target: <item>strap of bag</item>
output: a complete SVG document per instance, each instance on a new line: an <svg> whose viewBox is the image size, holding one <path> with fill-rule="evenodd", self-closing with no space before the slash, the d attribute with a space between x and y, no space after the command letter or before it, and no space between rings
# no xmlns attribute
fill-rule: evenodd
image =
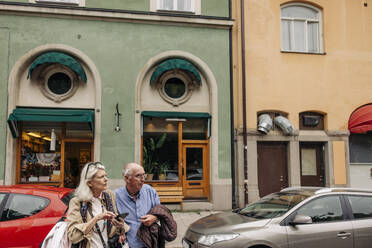
<svg viewBox="0 0 372 248"><path fill-rule="evenodd" d="M96 228L102 243L104 248L108 248L107 247L106 245L100 229L98 225L98 223L96 223L95 226ZM94 217L94 216L91 209L89 207L88 210L92 218Z"/></svg>
<svg viewBox="0 0 372 248"><path fill-rule="evenodd" d="M66 216L65 216L69 208L69 207L68 205L62 216L57 222L64 221L66 218Z"/></svg>

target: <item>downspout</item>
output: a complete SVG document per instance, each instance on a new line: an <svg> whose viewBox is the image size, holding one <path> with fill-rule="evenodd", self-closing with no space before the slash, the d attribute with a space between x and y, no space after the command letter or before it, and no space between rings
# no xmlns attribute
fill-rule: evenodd
<svg viewBox="0 0 372 248"><path fill-rule="evenodd" d="M242 108L243 116L243 145L244 153L243 151L244 161L244 203L247 204L248 202L248 188L247 181L248 177L247 154L247 131L246 127L247 123L246 118L247 118L246 113L246 76L245 65L246 67L245 60L245 13L244 0L241 0L241 46L242 68L242 102L243 110Z"/></svg>
<svg viewBox="0 0 372 248"><path fill-rule="evenodd" d="M234 97L233 90L233 68L232 47L232 27L230 27L229 32L229 52L230 56L229 60L230 66L230 114L231 144L231 167L232 189L232 209L233 209L237 208L235 190L235 184L236 180L235 175L235 147L234 116L234 106L233 101ZM229 0L229 17L231 20L231 0Z"/></svg>

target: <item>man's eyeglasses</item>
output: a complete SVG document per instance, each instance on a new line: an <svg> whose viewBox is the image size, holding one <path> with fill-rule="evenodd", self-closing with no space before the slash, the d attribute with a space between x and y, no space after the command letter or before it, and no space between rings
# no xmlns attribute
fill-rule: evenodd
<svg viewBox="0 0 372 248"><path fill-rule="evenodd" d="M136 177L134 178L140 179L145 178L145 174L137 174L132 176Z"/></svg>
<svg viewBox="0 0 372 248"><path fill-rule="evenodd" d="M102 163L100 162L92 162L88 163L85 175L85 179L87 179L87 175L90 167L93 166L97 168L104 169L106 168L102 165Z"/></svg>

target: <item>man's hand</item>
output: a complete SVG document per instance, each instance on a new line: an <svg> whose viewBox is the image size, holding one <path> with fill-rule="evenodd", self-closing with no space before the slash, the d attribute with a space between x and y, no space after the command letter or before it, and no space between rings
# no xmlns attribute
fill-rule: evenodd
<svg viewBox="0 0 372 248"><path fill-rule="evenodd" d="M121 234L119 237L119 241L118 239L119 243L124 243L126 239L126 235L125 234Z"/></svg>
<svg viewBox="0 0 372 248"><path fill-rule="evenodd" d="M140 218L140 221L146 226L150 226L157 221L158 218L154 215L152 215L148 214L150 215L145 215Z"/></svg>

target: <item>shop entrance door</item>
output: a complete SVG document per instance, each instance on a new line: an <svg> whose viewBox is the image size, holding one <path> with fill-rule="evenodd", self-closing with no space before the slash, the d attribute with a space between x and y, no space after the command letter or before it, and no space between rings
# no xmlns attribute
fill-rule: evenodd
<svg viewBox="0 0 372 248"><path fill-rule="evenodd" d="M80 179L80 173L85 163L89 162L94 161L93 150L94 152L93 145L93 141L88 139L66 139L62 141L62 161L64 170L64 174L63 187L76 188L79 183Z"/></svg>
<svg viewBox="0 0 372 248"><path fill-rule="evenodd" d="M202 198L209 199L209 176L208 143L182 143L182 160L181 164L182 178L182 182L183 192L185 199L198 199Z"/></svg>
<svg viewBox="0 0 372 248"><path fill-rule="evenodd" d="M325 186L324 177L324 155L323 150L324 145L321 143L304 143L300 143L301 170L301 186L312 186L323 187Z"/></svg>

